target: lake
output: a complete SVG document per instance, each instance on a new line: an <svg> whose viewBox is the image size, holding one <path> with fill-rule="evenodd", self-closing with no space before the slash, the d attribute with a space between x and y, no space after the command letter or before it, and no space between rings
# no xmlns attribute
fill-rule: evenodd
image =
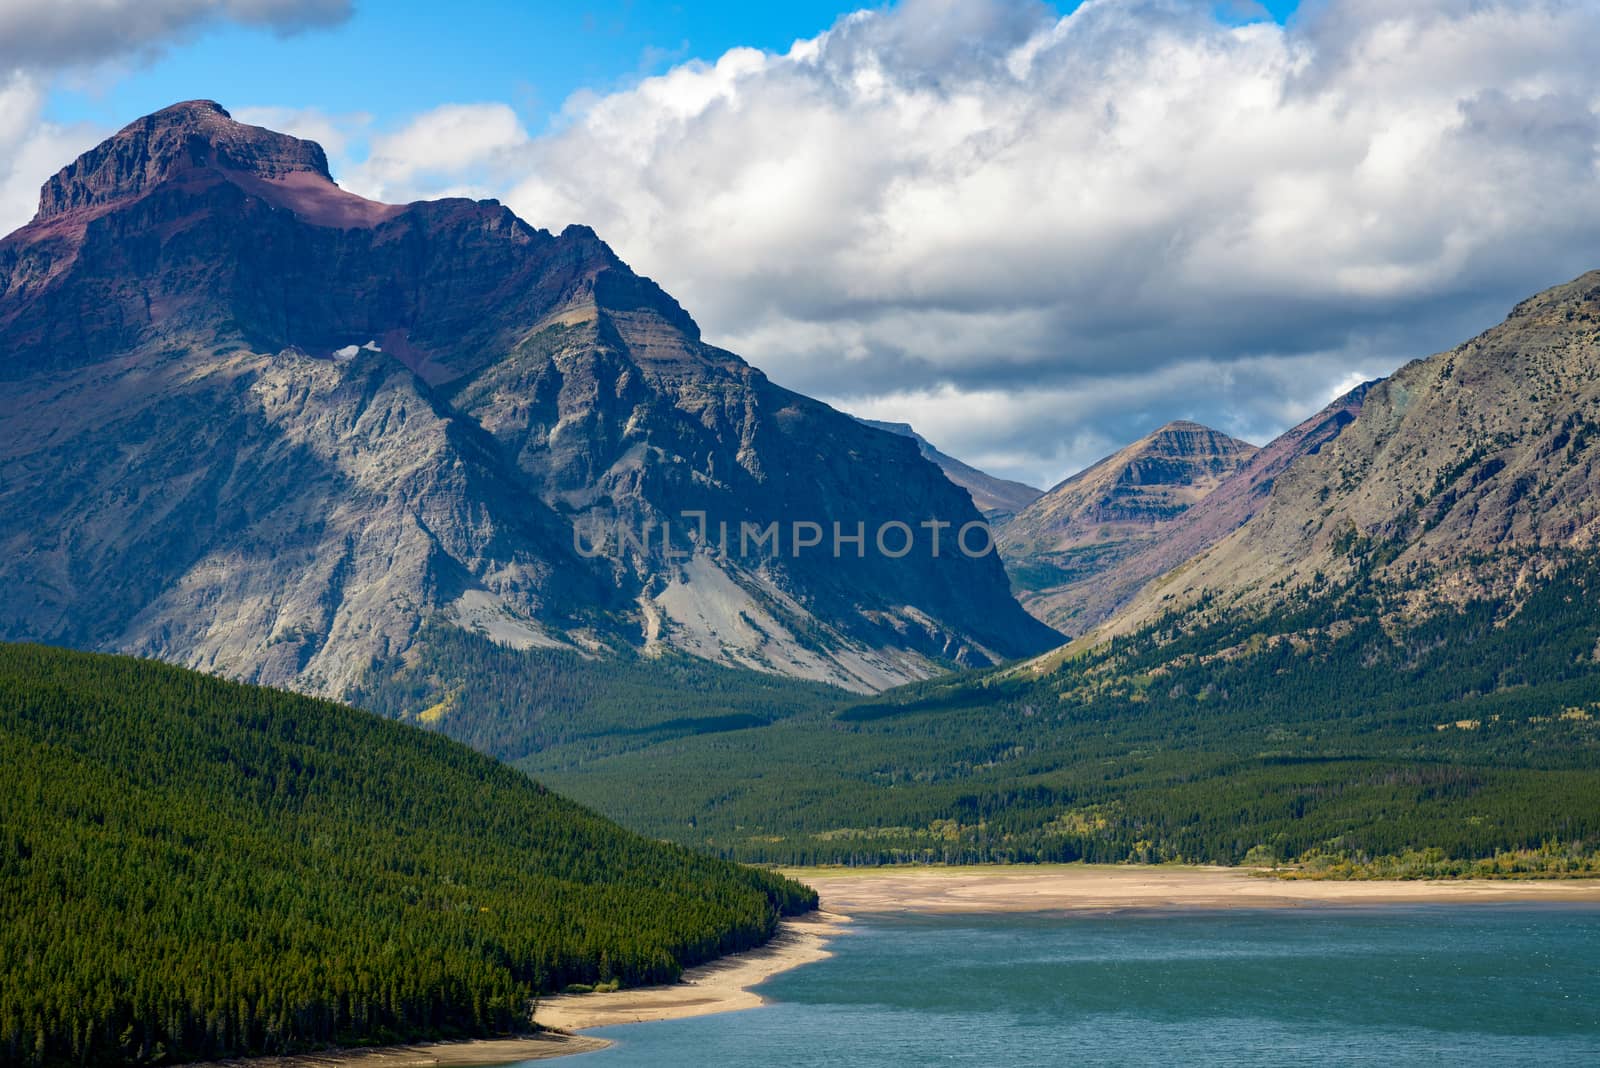
<svg viewBox="0 0 1600 1068"><path fill-rule="evenodd" d="M833 943L833 958L777 976L758 989L774 1003L754 1011L596 1030L617 1045L581 1058L584 1065L721 1066L1174 1064L1453 1064L1475 1059L1514 1064L1600 1064L1600 905L1447 905L1054 916L863 917Z"/></svg>

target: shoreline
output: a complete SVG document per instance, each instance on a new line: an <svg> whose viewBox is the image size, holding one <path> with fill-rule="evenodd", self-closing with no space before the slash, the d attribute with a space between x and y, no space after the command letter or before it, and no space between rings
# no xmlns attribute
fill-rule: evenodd
<svg viewBox="0 0 1600 1068"><path fill-rule="evenodd" d="M606 993L547 996L536 1001L535 1022L548 1030L525 1036L455 1040L375 1047L335 1049L297 1054L242 1058L190 1064L182 1068L471 1068L574 1055L608 1048L612 1040L573 1032L604 1026L690 1017L759 1007L766 1000L751 989L773 975L832 956L825 945L848 924L850 917L821 909L808 914L780 921L778 932L765 945L685 970L679 983L624 989Z"/></svg>
<svg viewBox="0 0 1600 1068"><path fill-rule="evenodd" d="M1320 908L1435 904L1600 903L1600 879L1536 880L1336 881L1263 878L1259 870L1222 867L1079 865L990 865L965 867L783 868L779 872L815 887L822 901L819 911L781 921L778 933L766 945L686 970L678 983L579 995L555 995L538 1000L534 1019L548 1030L531 1036L425 1043L213 1062L188 1068L465 1068L586 1053L612 1046L611 1040L579 1033L593 1028L694 1017L757 1008L767 1001L752 989L774 975L830 957L829 941L845 931L853 915L961 915L1015 913L1098 913Z"/></svg>
<svg viewBox="0 0 1600 1068"><path fill-rule="evenodd" d="M451 1040L372 1047L347 1048L305 1053L229 1059L186 1065L182 1068L346 1068L350 1065L371 1068L465 1068L553 1058L595 1051L611 1045L610 1041L596 1037L552 1032L543 1032L524 1036Z"/></svg>
<svg viewBox="0 0 1600 1068"><path fill-rule="evenodd" d="M813 886L826 907L859 914L963 914L1021 912L1100 912L1258 908L1298 908L1418 904L1580 902L1600 903L1600 879L1524 880L1311 880L1262 877L1260 870L1223 867L1080 865L998 865L963 867L891 867L871 869L831 868L780 869L781 873Z"/></svg>
<svg viewBox="0 0 1600 1068"><path fill-rule="evenodd" d="M754 1008L766 1003L752 988L774 975L832 956L827 944L851 919L825 904L818 911L781 921L778 933L765 945L686 970L678 983L618 990L614 992L549 996L536 1002L534 1019L543 1026L571 1032L622 1024L684 1018Z"/></svg>

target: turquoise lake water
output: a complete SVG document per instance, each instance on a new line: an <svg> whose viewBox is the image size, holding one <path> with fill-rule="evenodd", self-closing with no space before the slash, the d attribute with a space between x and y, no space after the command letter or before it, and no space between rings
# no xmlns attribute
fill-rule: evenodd
<svg viewBox="0 0 1600 1068"><path fill-rule="evenodd" d="M1118 914L1114 915L862 918L833 943L834 958L779 975L758 989L775 1003L747 1012L597 1030L617 1045L564 1063L610 1066L1062 1065L1466 1064L1600 1065L1600 907L1560 905L1516 907L1458 905L1429 907Z"/></svg>

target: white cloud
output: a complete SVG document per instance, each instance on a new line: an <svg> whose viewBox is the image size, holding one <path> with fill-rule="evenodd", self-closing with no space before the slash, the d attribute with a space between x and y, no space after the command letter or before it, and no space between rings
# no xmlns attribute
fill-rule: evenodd
<svg viewBox="0 0 1600 1068"><path fill-rule="evenodd" d="M417 116L398 130L373 137L365 159L338 175L342 186L374 199L398 202L443 195L488 196L487 174L498 163L503 170L510 153L529 144L529 138L513 108L501 103L443 105Z"/></svg>
<svg viewBox="0 0 1600 1068"><path fill-rule="evenodd" d="M7 0L0 4L0 69L52 69L69 65L94 63L119 56L153 53L173 40L212 23L231 22L287 33L342 22L351 12L350 0Z"/></svg>
<svg viewBox="0 0 1600 1068"><path fill-rule="evenodd" d="M1209 2L1093 0L1063 19L1030 4L908 0L890 9L860 12L782 55L735 49L713 63L690 62L620 93L574 98L559 130L514 152L521 175L503 172L507 203L537 225L589 222L638 270L656 277L696 315L711 338L740 352L783 382L883 418L908 419L944 449L1009 458L1007 472L1054 481L1084 441L1115 442L1182 414L1263 436L1325 401L1332 387L1361 368L1380 372L1491 323L1519 297L1600 262L1600 78L1591 51L1600 34L1600 4L1439 0L1405 5L1339 0L1316 6L1289 25L1219 23ZM1006 398L972 409L971 397Z"/></svg>
<svg viewBox="0 0 1600 1068"><path fill-rule="evenodd" d="M45 177L53 174L95 140L99 133L82 126L64 126L43 120L46 93L35 78L24 73L14 73L0 81L0 235L7 234L31 219L37 209L39 189Z"/></svg>
<svg viewBox="0 0 1600 1068"><path fill-rule="evenodd" d="M361 144L373 123L372 115L364 113L332 113L316 108L294 108L263 106L248 106L230 109L230 114L239 122L262 127L320 144L331 159L345 158Z"/></svg>

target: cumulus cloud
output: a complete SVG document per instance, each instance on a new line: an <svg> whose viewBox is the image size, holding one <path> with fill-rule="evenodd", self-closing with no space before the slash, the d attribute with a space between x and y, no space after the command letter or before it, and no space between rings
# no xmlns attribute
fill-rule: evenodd
<svg viewBox="0 0 1600 1068"><path fill-rule="evenodd" d="M614 94L573 98L555 132L518 146L511 135L495 141L505 200L539 226L584 221L686 303L713 339L744 354L779 380L868 416L910 420L941 447L1045 483L1169 417L1194 417L1260 440L1320 406L1353 374L1378 374L1493 323L1520 296L1600 264L1600 73L1593 62L1600 6L1560 0L1327 0L1285 25L1217 19L1214 4L1165 0L1092 0L1064 18L1039 5L991 0L910 0L858 13L780 55L739 48L712 62L691 62Z"/></svg>
<svg viewBox="0 0 1600 1068"><path fill-rule="evenodd" d="M52 69L75 64L88 64L128 54L152 53L174 39L214 22L232 22L286 33L343 22L351 12L350 0L8 0L0 6L0 69Z"/></svg>
<svg viewBox="0 0 1600 1068"><path fill-rule="evenodd" d="M240 122L265 128L319 143L331 159L344 158L364 145L364 139L373 124L373 117L366 113L336 113L317 108L295 108L268 106L248 106L230 109L230 114Z"/></svg>
<svg viewBox="0 0 1600 1068"><path fill-rule="evenodd" d="M44 120L46 91L33 76L18 71L0 78L0 234L6 234L27 222L37 209L39 188L45 176L52 174L96 139L99 133L81 124L64 125Z"/></svg>
<svg viewBox="0 0 1600 1068"><path fill-rule="evenodd" d="M511 153L529 144L529 137L515 111L503 103L442 105L416 117L399 129L374 137L364 160L340 173L340 183L353 191L374 199L404 202L430 195L490 196L489 175L497 169L503 171L512 158Z"/></svg>

